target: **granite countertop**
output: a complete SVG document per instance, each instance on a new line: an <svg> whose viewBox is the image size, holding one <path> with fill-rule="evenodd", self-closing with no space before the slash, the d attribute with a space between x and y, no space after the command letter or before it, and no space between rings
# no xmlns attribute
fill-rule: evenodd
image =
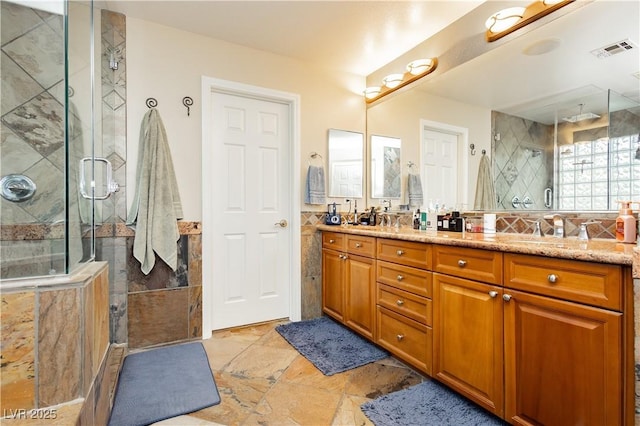
<svg viewBox="0 0 640 426"><path fill-rule="evenodd" d="M333 226L320 224L316 227L322 231L329 231L368 236L447 245L535 255L612 264L629 265L634 265L634 257L640 259L640 250L636 248L636 244L628 244L620 243L613 239L592 239L588 241L582 241L574 237L560 239L549 236L543 237L537 237L527 234L504 233L488 234L481 233L429 231L415 230L408 227L391 227L351 225ZM634 266L634 278L636 275Z"/></svg>

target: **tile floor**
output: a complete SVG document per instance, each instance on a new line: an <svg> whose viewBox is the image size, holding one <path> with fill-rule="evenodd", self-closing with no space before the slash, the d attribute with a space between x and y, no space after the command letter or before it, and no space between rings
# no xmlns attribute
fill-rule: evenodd
<svg viewBox="0 0 640 426"><path fill-rule="evenodd" d="M154 425L173 425L188 426L220 424L227 425L302 425L318 426L327 425L373 425L359 409L360 404L379 396L415 385L428 379L391 357L345 372L326 377L274 330L279 321L266 324L216 332L211 339L203 341L222 400L220 404L200 411L160 422Z"/></svg>

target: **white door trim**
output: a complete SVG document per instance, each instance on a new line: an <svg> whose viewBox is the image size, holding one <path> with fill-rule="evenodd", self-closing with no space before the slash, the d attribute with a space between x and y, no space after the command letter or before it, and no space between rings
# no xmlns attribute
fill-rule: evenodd
<svg viewBox="0 0 640 426"><path fill-rule="evenodd" d="M291 129L290 157L292 161L289 179L291 183L289 188L291 201L290 216L291 231L290 235L291 257L289 276L290 280L290 320L295 321L301 320L301 256L300 211L301 207L299 174L300 164L300 95L226 80L203 76L202 84L202 210L203 231L202 236L202 313L203 339L211 337L212 329L212 245L211 237L207 237L207 231L211 226L209 213L216 207L213 194L205 190L213 174L208 160L212 155L213 146L210 142L212 135L210 118L212 109L212 93L216 92L249 97L287 104L289 106Z"/></svg>
<svg viewBox="0 0 640 426"><path fill-rule="evenodd" d="M448 124L429 120L420 119L420 151L419 153L421 162L424 154L424 148L423 144L425 131L433 131L452 134L458 136L458 169L459 177L456 197L461 205L465 205L467 209L474 207L470 204L469 195L469 150L468 152L469 129Z"/></svg>

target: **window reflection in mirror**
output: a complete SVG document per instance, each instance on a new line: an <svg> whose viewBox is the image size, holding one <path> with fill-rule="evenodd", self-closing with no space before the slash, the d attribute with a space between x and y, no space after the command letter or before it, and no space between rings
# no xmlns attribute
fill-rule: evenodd
<svg viewBox="0 0 640 426"><path fill-rule="evenodd" d="M328 145L329 153L328 157L329 167L329 197L346 197L363 198L363 167L364 137L362 133L333 129L329 129L328 136Z"/></svg>
<svg viewBox="0 0 640 426"><path fill-rule="evenodd" d="M371 162L370 167L372 191L371 198L387 198L396 199L401 197L401 140L398 138L374 135L371 135Z"/></svg>

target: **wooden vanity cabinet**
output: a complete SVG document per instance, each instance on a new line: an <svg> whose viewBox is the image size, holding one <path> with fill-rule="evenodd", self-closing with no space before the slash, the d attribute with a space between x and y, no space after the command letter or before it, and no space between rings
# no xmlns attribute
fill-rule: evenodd
<svg viewBox="0 0 640 426"><path fill-rule="evenodd" d="M501 418L504 414L504 358L502 289L501 285L502 277L502 254L498 252L457 247L434 246L434 270L433 371L434 377ZM476 281L479 277L492 283Z"/></svg>
<svg viewBox="0 0 640 426"><path fill-rule="evenodd" d="M369 339L374 340L375 316L375 238L355 235L330 232L323 232L323 242L322 265L323 281L322 308L324 313L345 324Z"/></svg>

